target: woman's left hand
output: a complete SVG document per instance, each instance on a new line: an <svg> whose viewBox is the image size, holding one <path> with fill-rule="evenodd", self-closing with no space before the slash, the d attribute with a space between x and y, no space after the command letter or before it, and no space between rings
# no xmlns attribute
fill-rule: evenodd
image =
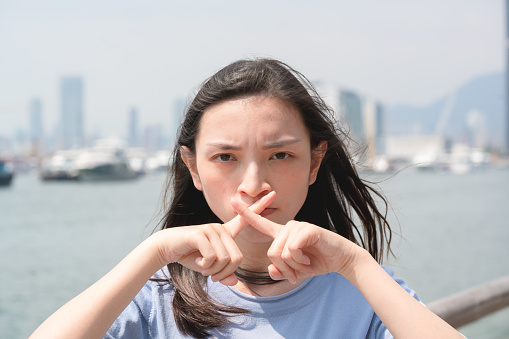
<svg viewBox="0 0 509 339"><path fill-rule="evenodd" d="M269 273L274 280L287 279L294 284L298 278L334 272L345 274L355 263L355 258L363 249L349 240L335 233L312 224L293 220L284 225L273 222L253 212L240 202L232 199L232 206L241 217L257 230L272 237L274 240L267 254L272 263L268 268Z"/></svg>
<svg viewBox="0 0 509 339"><path fill-rule="evenodd" d="M273 222L251 211L240 202L232 200L232 205L239 215L253 227L259 231L271 236L274 240L268 251L268 256L272 263L269 266L269 272L274 280L287 279L294 284L298 278L334 272L341 274L355 286L363 296L395 338L464 338L461 334L416 300L391 277L384 270L367 251L345 238L335 233L306 222L291 221L284 225Z"/></svg>

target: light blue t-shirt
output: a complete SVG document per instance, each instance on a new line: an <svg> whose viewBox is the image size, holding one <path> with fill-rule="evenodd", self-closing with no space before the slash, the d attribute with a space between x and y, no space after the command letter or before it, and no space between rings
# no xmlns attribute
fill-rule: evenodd
<svg viewBox="0 0 509 339"><path fill-rule="evenodd" d="M358 290L342 276L335 272L310 278L290 292L278 296L268 297L258 297L247 295L233 288L208 280L207 289L210 295L220 302L248 309L250 313L232 317L229 326L223 329L209 330L213 338L300 338L392 338L392 336ZM167 284L149 281L111 327L105 338L123 338L127 339L152 338L189 338L178 331L174 319L171 304L173 289ZM403 280L394 278L398 283L416 299L419 300L414 291L408 288ZM384 268L393 278L392 270Z"/></svg>

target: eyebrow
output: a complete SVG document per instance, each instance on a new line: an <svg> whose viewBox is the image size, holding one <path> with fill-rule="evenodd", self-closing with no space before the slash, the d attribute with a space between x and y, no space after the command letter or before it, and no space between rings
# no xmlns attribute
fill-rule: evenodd
<svg viewBox="0 0 509 339"><path fill-rule="evenodd" d="M301 142L301 139L297 138L290 138L288 139L280 140L267 144L262 147L264 149L269 149L280 148L289 145ZM224 142L210 142L206 145L218 148L222 150L232 150L236 151L241 149L243 148L237 145Z"/></svg>
<svg viewBox="0 0 509 339"><path fill-rule="evenodd" d="M280 148L289 145L301 142L301 139L297 138L290 138L288 139L280 140L263 146L263 149L267 149Z"/></svg>
<svg viewBox="0 0 509 339"><path fill-rule="evenodd" d="M235 146L237 145L230 144L223 142L212 142L205 144L208 146L210 146L218 148L222 150L239 150L242 148L239 146Z"/></svg>

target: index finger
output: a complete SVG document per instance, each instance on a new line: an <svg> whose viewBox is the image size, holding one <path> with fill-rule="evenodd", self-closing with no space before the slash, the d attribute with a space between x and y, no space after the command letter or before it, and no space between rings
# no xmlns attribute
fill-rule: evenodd
<svg viewBox="0 0 509 339"><path fill-rule="evenodd" d="M240 203L238 203L248 210L256 215L261 212L274 201L275 195L276 195L274 190L260 199L248 208ZM238 215L231 220L223 225L230 231L230 233L234 239L246 225L249 223L243 218L239 215Z"/></svg>
<svg viewBox="0 0 509 339"><path fill-rule="evenodd" d="M273 238L277 237L280 231L283 226L279 224L273 222L265 218L260 215L255 213L251 210L236 200L232 198L231 203L233 207L238 214L243 219L249 224L259 231L268 235Z"/></svg>

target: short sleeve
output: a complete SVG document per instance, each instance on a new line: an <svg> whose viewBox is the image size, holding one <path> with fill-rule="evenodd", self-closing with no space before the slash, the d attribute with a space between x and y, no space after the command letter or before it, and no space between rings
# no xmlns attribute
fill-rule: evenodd
<svg viewBox="0 0 509 339"><path fill-rule="evenodd" d="M148 319L152 311L151 285L146 284L137 295L115 321L110 328L104 338L107 339L119 338L126 339L151 339Z"/></svg>
<svg viewBox="0 0 509 339"><path fill-rule="evenodd" d="M389 339L394 337L392 335L377 315L374 312L373 316L368 333L366 337L372 339ZM418 301L422 303L418 296L417 296L416 292L409 288L405 281L399 278L395 278L393 270L382 266L385 271L404 289L413 297Z"/></svg>
<svg viewBox="0 0 509 339"><path fill-rule="evenodd" d="M143 316L141 310L133 300L116 320L110 328L104 338L105 339L121 338L124 339L135 339L142 338L140 339L150 338L147 321Z"/></svg>

